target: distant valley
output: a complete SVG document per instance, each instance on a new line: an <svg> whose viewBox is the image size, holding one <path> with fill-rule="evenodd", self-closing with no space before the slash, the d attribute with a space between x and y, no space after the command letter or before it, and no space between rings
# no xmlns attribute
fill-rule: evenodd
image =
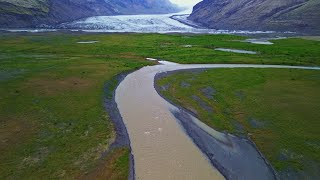
<svg viewBox="0 0 320 180"><path fill-rule="evenodd" d="M0 0L0 27L5 28L32 27L37 27L47 25L53 25L92 16L107 15L132 14L147 14L166 13L170 13L179 11L179 8L168 0L124 0L118 1L120 0Z"/></svg>
<svg viewBox="0 0 320 180"><path fill-rule="evenodd" d="M0 0L0 28L34 28L79 29L101 30L105 32L113 31L118 32L176 32L185 33L192 32L196 33L245 32L262 33L260 32L292 33L314 35L320 35L320 0L211 0L204 0L195 5L192 11L179 12L184 9L168 0ZM144 16L153 14L165 14L167 15ZM128 15L124 17L113 17L119 15ZM181 22L186 26L181 30ZM129 15L143 15L141 17Z"/></svg>

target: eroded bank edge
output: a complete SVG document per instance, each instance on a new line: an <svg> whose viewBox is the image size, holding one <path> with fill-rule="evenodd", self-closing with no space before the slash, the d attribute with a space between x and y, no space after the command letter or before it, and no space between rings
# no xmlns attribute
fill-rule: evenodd
<svg viewBox="0 0 320 180"><path fill-rule="evenodd" d="M126 76L134 71L133 69L133 71L129 71L123 72L115 76L105 83L104 88L104 97L103 102L105 109L107 112L114 126L115 134L116 132L116 137L114 141L110 146L107 151L103 153L101 158L103 158L107 156L110 152L116 148L121 148L125 147L129 148L130 153L129 156L129 174L128 179L130 180L134 180L135 178L134 161L134 155L133 157L129 136L127 130L120 113L115 100L115 95L116 89L120 83L124 80Z"/></svg>
<svg viewBox="0 0 320 180"><path fill-rule="evenodd" d="M197 115L189 110L175 103L161 94L161 87L157 83L157 81L165 77L179 72L183 72L198 73L209 69L211 68L191 68L187 69L168 71L155 74L154 83L154 87L158 94L165 100L177 108L179 110L171 111L171 112L179 122L182 126L187 135L192 139L193 143L197 145L197 146L206 156L212 165L219 170L222 175L227 179L233 179L231 174L230 174L228 169L227 169L219 163L213 158L211 158L213 154L212 150L204 147L206 140L211 141L212 136L203 130L194 123L191 119L190 115L197 117ZM271 164L257 147L250 137L239 137L228 133L228 135L236 137L245 141L249 142L259 154L267 166L271 171L273 173L274 179L279 179L277 172ZM199 131L198 135L199 134L204 134L204 136L200 137L193 132Z"/></svg>

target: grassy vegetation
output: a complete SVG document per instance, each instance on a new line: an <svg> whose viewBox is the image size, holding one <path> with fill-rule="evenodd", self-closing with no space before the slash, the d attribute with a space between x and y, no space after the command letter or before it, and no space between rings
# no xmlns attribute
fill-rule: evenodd
<svg viewBox="0 0 320 180"><path fill-rule="evenodd" d="M66 177L70 178L80 177L101 165L100 156L107 148L114 138L113 128L108 116L103 108L103 89L104 83L116 75L124 71L136 69L148 64L143 58L135 55L128 49L110 45L102 46L107 51L98 57L84 50L90 47L99 48L95 45L77 45L76 42L84 36L53 35L49 37L38 35L28 36L9 36L1 37L1 42L0 99L0 119L1 123L0 134L0 154L0 179L8 177L20 179L25 177L30 178L48 177L57 178ZM122 158L122 162L108 176L113 177L122 177L127 172L128 158ZM113 154L118 157L128 157L128 150ZM112 37L114 42L121 41L122 37ZM108 156L105 160L118 158ZM109 43L108 36L105 44Z"/></svg>
<svg viewBox="0 0 320 180"><path fill-rule="evenodd" d="M169 60L180 63L247 63L270 64L306 65L319 65L320 59L320 42L297 39L287 39L272 41L276 43L272 46L264 45L250 44L237 41L245 38L233 36L223 35L221 36L169 36L158 39L159 38L153 39L155 48L151 48L142 55L148 55L152 54L153 56ZM241 54L215 51L213 49L216 48L229 48L246 50L259 52L257 55L245 55ZM182 45L193 45L193 48L186 48Z"/></svg>
<svg viewBox="0 0 320 180"><path fill-rule="evenodd" d="M100 157L114 138L114 134L111 122L102 105L103 89L104 83L123 71L133 70L153 63L143 60L147 57L159 58L182 63L256 63L320 65L319 42L297 39L289 39L276 41L272 46L257 45L239 42L243 37L224 35L209 36L185 35L133 34L71 34L58 33L20 34L0 34L0 125L0 179L9 177L14 178L36 178L49 176L53 178L66 177L70 178L81 177L88 173L93 172L105 162L114 162L112 157L107 157L101 162ZM259 51L259 55L245 55L214 51L214 47L236 48L241 49ZM111 171L123 178L121 171L127 167L127 151L119 150L119 153L113 153L116 157L124 157L119 166ZM93 44L78 44L77 41L97 40L100 42ZM192 44L193 48L184 48L185 44Z"/></svg>
<svg viewBox="0 0 320 180"><path fill-rule="evenodd" d="M122 180L128 179L129 171L129 153L130 153L128 148L119 148L112 151L98 166L99 167L95 169L91 172L85 175L80 177L82 179L100 179L117 180L124 179Z"/></svg>
<svg viewBox="0 0 320 180"><path fill-rule="evenodd" d="M319 119L320 115L320 72L315 70L262 69L254 69L247 68L243 69L214 69L196 73L184 72L175 73L161 79L157 83L163 87L169 87L161 92L165 97L195 113L201 120L210 126L221 131L225 131L242 136L250 136L262 152L272 164L279 172L293 169L297 171L301 170L314 177L318 177L320 158L319 152L320 144L320 123Z"/></svg>
<svg viewBox="0 0 320 180"><path fill-rule="evenodd" d="M55 33L48 37L42 34L36 35L28 38L26 37L20 40L29 43L27 47L21 49L13 44L2 44L2 48L12 48L12 51L19 50L19 51L31 49L35 53L55 53L59 54L70 53L79 53L79 47L81 50L81 54L86 54L98 56L114 55L118 53L131 52L138 56L159 58L180 63L244 63L267 64L307 65L314 66L320 65L320 42L293 38L273 41L275 45L261 45L239 42L247 38L245 37L226 35L171 35L149 34L131 34L95 35L89 35L79 36L79 40L103 40L95 45L87 46L80 44L75 44L76 42L69 39L69 35ZM217 51L213 48L227 48L240 49L252 51L258 51L257 55L240 54ZM193 45L191 48L184 47L184 45ZM120 54L120 56L127 56L131 54ZM50 42L47 44L43 43Z"/></svg>

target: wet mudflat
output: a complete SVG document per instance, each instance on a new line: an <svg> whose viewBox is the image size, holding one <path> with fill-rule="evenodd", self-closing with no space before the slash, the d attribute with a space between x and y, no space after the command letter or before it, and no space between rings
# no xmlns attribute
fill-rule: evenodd
<svg viewBox="0 0 320 180"><path fill-rule="evenodd" d="M320 75L318 70L286 69L273 69L269 68L265 69L247 68L227 69L224 68L220 69L197 69L181 70L167 73L163 76L157 75L155 80L156 88L160 95L176 106L185 108L188 112L210 127L221 132L229 133L243 138L242 144L248 143L250 139L256 144L258 148L275 169L280 179L317 179L319 176L319 157L316 153L319 146L314 143L311 147L310 142L318 142L320 137L317 127L319 127L319 101ZM216 159L220 157L215 149L213 152ZM211 141L205 140L203 144L207 146ZM182 116L181 120L190 119L188 116ZM197 138L194 142L198 143L202 139ZM242 160L241 163L245 167L246 161ZM190 125L188 120L183 125ZM224 163L229 159L223 158ZM222 147L220 146L214 146L216 149ZM298 136L294 135L298 132Z"/></svg>

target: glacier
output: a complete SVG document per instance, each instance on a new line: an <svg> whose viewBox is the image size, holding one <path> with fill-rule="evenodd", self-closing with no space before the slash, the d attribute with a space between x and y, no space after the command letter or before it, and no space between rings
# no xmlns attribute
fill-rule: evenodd
<svg viewBox="0 0 320 180"><path fill-rule="evenodd" d="M243 33L247 34L256 33L273 33L270 31L263 32L261 31L237 31L219 30L203 28L202 26L192 22L186 18L190 15L185 12L173 14L163 14L141 15L128 15L106 16L96 16L83 19L71 22L61 24L56 27L59 29L68 29L74 31L99 32L111 32L109 33L117 32L124 33L128 32L141 33L188 33L211 34L219 34L226 33L230 34Z"/></svg>
<svg viewBox="0 0 320 180"><path fill-rule="evenodd" d="M191 10L190 9L179 13L165 14L137 15L127 15L105 16L95 16L82 19L71 22L62 23L55 26L43 26L46 28L24 29L0 29L3 30L13 32L33 32L35 33L40 32L66 30L74 32L75 31L93 32L116 33L182 33L205 34L266 34L275 33L272 31L255 31L223 30L209 29L202 26L187 19L190 14Z"/></svg>

